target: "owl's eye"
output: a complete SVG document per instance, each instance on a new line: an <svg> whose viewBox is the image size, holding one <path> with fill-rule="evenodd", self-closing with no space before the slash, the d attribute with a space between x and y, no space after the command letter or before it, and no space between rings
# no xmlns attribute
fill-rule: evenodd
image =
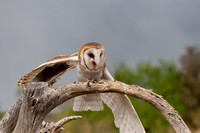
<svg viewBox="0 0 200 133"><path fill-rule="evenodd" d="M100 53L100 57L101 57L103 53Z"/></svg>
<svg viewBox="0 0 200 133"><path fill-rule="evenodd" d="M94 58L94 54L90 53L87 55L92 58Z"/></svg>

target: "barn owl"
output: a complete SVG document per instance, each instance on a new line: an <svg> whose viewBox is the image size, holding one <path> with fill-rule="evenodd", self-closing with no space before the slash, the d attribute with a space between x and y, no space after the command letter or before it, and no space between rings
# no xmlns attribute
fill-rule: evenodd
<svg viewBox="0 0 200 133"><path fill-rule="evenodd" d="M106 60L105 51L104 47L100 44L95 42L85 44L80 50L79 53L76 53L69 56L62 56L56 57L40 65L24 76L19 80L18 85L23 87L28 84L32 82L47 82L49 86L53 85L60 77L63 74L67 71L76 67L77 69L77 75L78 81L86 81L95 80L97 81L101 79L108 80L114 80L109 72L106 67ZM114 116L115 122L116 127L118 127L121 133L146 133L139 118L135 110L127 96L123 94L115 93L103 93L101 94L89 94L76 97L74 101L73 110L76 111L85 111L89 110L94 111L98 111L103 110L103 106L102 101L112 110Z"/></svg>

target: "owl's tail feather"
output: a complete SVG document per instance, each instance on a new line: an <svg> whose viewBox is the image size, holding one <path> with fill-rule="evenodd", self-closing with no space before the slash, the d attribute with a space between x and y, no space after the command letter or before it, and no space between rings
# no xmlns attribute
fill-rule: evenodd
<svg viewBox="0 0 200 133"><path fill-rule="evenodd" d="M112 111L114 115L115 121L115 125L120 129L120 133L145 133L144 127L143 126L135 110L127 96L123 94L115 93L105 93L101 94L102 99Z"/></svg>
<svg viewBox="0 0 200 133"><path fill-rule="evenodd" d="M88 95L79 96L75 98L73 106L73 110L76 111L87 111L89 110L94 111L98 111L103 110L103 105L102 103L100 94L86 94Z"/></svg>

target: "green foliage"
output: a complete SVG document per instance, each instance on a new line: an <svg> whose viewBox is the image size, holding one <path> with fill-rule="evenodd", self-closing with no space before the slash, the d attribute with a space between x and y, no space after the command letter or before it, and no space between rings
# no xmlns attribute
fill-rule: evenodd
<svg viewBox="0 0 200 133"><path fill-rule="evenodd" d="M4 114L1 110L1 106L0 108L0 120L2 118Z"/></svg>
<svg viewBox="0 0 200 133"><path fill-rule="evenodd" d="M180 77L178 73L175 65L173 62L169 62L161 60L160 60L158 64L159 65L153 65L149 62L143 62L138 64L135 69L132 69L128 67L125 63L120 63L122 64L118 65L115 71L114 78L117 80L124 82L128 84L136 84L148 89L151 89L156 93L163 96L180 114L182 116L184 116L186 111L185 106L182 102L181 99L179 91L183 85L183 81ZM143 101L136 99L130 98L145 128L148 132L160 133L161 132L166 132L169 128L170 127L168 123L161 115L157 110L147 103Z"/></svg>
<svg viewBox="0 0 200 133"><path fill-rule="evenodd" d="M108 107L104 105L104 110L102 111L91 111L75 112L72 110L69 111L69 116L74 115L80 115L84 117L82 120L78 120L74 122L75 123L72 127L71 125L70 131L73 131L73 133L82 132L85 127L89 128L87 129L89 130L83 132L92 133L103 133L101 132L108 133L115 133L119 130L115 127L114 123L114 119L113 115L111 111ZM81 123L85 123L83 125L79 125L82 127L78 128L75 128L75 124L76 125ZM87 125L84 125L85 124Z"/></svg>
<svg viewBox="0 0 200 133"><path fill-rule="evenodd" d="M3 117L4 113L0 112L0 119Z"/></svg>
<svg viewBox="0 0 200 133"><path fill-rule="evenodd" d="M73 121L70 122L65 125L64 126L65 129L63 133L117 133L118 131L114 124L114 118L112 113L110 109L106 106L104 106L104 110L102 111L92 111L74 112L71 108L70 110L68 109L64 110L57 114L50 117L51 116L48 116L46 121L51 122L56 122L65 117L70 116L79 115L84 116L82 117L84 118Z"/></svg>

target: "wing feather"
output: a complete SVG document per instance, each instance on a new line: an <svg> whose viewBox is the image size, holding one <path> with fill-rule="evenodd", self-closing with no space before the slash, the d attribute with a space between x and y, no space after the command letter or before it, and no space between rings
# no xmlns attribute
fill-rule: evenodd
<svg viewBox="0 0 200 133"><path fill-rule="evenodd" d="M78 60L78 53L75 53L70 56L59 56L47 61L43 63L21 78L18 82L18 86L22 86L22 87L32 82L48 82L49 85L51 85L57 81L60 77L63 74L67 71L72 69L77 66Z"/></svg>
<svg viewBox="0 0 200 133"><path fill-rule="evenodd" d="M132 104L126 95L118 93L105 93L101 94L101 97L104 102L112 111L114 115L115 121L115 125L120 129L120 133L145 133L144 127L143 126ZM114 80L114 79L106 68L105 68L103 77L101 78L108 80Z"/></svg>

